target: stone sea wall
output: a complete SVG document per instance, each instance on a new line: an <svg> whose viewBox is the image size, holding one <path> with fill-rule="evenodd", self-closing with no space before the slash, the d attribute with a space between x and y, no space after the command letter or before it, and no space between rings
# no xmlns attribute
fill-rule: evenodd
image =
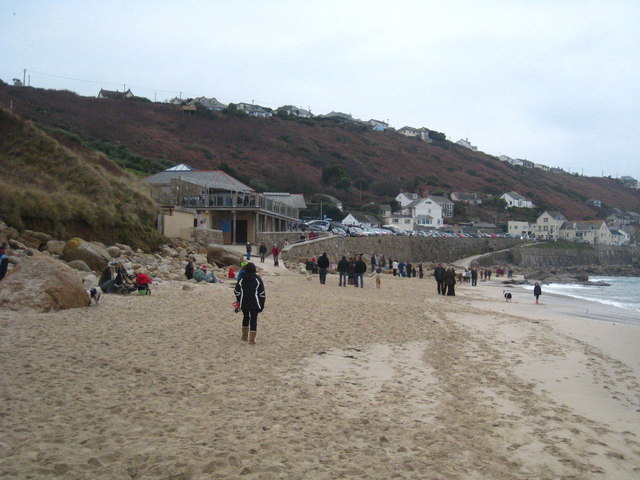
<svg viewBox="0 0 640 480"><path fill-rule="evenodd" d="M402 237L393 236L383 237L346 237L333 236L297 244L292 244L282 250L282 260L297 260L302 258L317 257L326 252L332 261L336 262L344 255L348 257L355 254L363 254L368 263L372 254L382 255L405 261L416 262L451 262L464 257L505 249L525 243L519 239L505 238L458 238Z"/></svg>
<svg viewBox="0 0 640 480"><path fill-rule="evenodd" d="M640 249L635 247L597 246L593 249L580 250L536 248L532 247L513 249L510 252L513 264L528 268L548 268L582 266L608 266L623 265L628 266L640 264ZM499 263L496 259L492 259L494 263Z"/></svg>

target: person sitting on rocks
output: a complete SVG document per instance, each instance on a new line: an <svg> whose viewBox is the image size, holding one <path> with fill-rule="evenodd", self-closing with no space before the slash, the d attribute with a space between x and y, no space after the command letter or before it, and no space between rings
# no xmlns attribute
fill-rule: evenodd
<svg viewBox="0 0 640 480"><path fill-rule="evenodd" d="M203 264L195 270L193 277L197 282L203 281L207 283L218 283L219 281L214 272L207 272L207 266Z"/></svg>
<svg viewBox="0 0 640 480"><path fill-rule="evenodd" d="M117 263L115 266L115 270L116 274L114 282L115 292L118 293L126 294L136 290L136 286L133 278L127 271L123 264Z"/></svg>
<svg viewBox="0 0 640 480"><path fill-rule="evenodd" d="M102 271L98 284L101 289L104 293L116 293L116 269L119 263L115 261L110 261L106 267Z"/></svg>

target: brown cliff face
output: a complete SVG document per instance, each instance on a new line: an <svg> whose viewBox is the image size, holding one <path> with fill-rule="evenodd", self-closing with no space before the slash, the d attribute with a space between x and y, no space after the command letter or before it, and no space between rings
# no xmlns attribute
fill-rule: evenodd
<svg viewBox="0 0 640 480"><path fill-rule="evenodd" d="M142 248L154 248L164 241L155 228L156 206L144 190L140 181L124 171L103 155L91 151L73 150L62 145L41 129L4 109L0 110L0 219L21 231L29 229L47 233L61 239L67 239L74 236L105 242L121 241Z"/></svg>
<svg viewBox="0 0 640 480"><path fill-rule="evenodd" d="M189 115L168 104L149 103L81 97L67 91L49 91L0 85L0 103L7 105L12 99L14 111L54 132L59 140L75 149L87 149L86 145L100 148L117 146L136 161L136 156L149 161L147 172L183 162L200 169L216 169L223 165L259 190L281 190L310 194L320 192L336 195L348 206L355 207L368 202L388 201L401 190L435 193L456 191L500 194L513 190L531 199L539 207L562 211L568 219L601 219L608 211L585 205L588 199L600 199L608 208L616 207L626 210L640 210L640 191L626 188L613 179L559 174L511 166L491 156L447 142L427 143L392 132L374 132L370 128L323 119L262 119L207 113ZM336 183L324 184L322 180L323 168L340 166L351 180L352 187L340 189ZM472 209L474 214L493 221L484 209ZM110 152L109 157L117 156L118 152ZM544 164L546 159L535 159Z"/></svg>

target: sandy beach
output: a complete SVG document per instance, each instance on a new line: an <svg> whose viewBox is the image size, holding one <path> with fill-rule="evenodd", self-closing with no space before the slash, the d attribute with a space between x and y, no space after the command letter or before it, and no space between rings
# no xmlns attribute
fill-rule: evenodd
<svg viewBox="0 0 640 480"><path fill-rule="evenodd" d="M530 292L515 289L513 303L504 302L501 284L458 285L456 297L438 297L433 279L400 279L385 274L380 291L367 276L364 289L338 287L338 276L329 274L326 284L271 266L263 275L267 292L266 310L260 315L256 346L240 342L240 314L233 314L232 283L209 285L168 282L154 286L152 296L105 295L98 306L50 313L0 312L0 477L28 479L480 479L640 479L640 328L623 322L601 322L603 310L543 294L543 305L536 305Z"/></svg>

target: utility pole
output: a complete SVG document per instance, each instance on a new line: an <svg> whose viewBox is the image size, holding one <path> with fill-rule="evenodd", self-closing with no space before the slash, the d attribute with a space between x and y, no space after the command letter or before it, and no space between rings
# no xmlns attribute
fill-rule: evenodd
<svg viewBox="0 0 640 480"><path fill-rule="evenodd" d="M26 67L23 71L23 86L26 86Z"/></svg>

